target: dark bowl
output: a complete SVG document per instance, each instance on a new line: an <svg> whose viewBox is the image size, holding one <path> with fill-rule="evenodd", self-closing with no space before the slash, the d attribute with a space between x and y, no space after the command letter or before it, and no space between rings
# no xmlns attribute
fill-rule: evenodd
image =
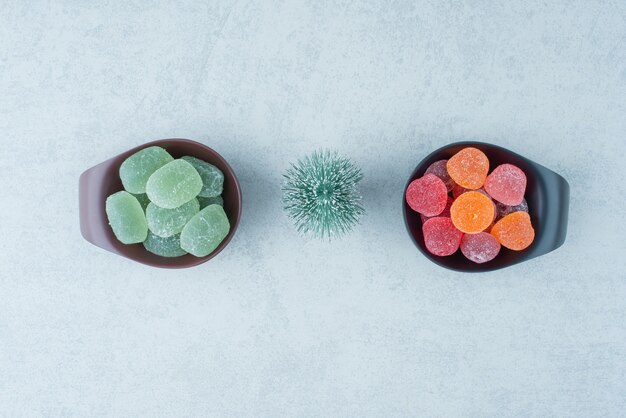
<svg viewBox="0 0 626 418"><path fill-rule="evenodd" d="M91 243L108 251L150 266L165 268L186 268L201 264L213 258L227 246L236 232L240 219L242 208L242 197L240 187L234 172L230 166L217 152L205 145L188 139L163 139L150 142L126 151L87 170L80 175L79 184L80 229L84 238ZM125 159L134 153L149 146L159 146L165 149L175 158L190 155L213 164L224 173L224 190L222 196L224 200L224 209L231 226L228 235L212 253L204 257L196 257L190 254L173 258L162 257L149 252L140 244L127 245L118 241L109 225L105 210L105 201L108 196L123 189L119 174L119 167Z"/></svg>
<svg viewBox="0 0 626 418"><path fill-rule="evenodd" d="M421 161L414 170L404 189L403 200L403 215L408 233L419 250L434 263L451 270L466 272L483 272L501 269L546 254L560 247L565 241L567 229L569 204L569 184L563 177L547 168L509 150L495 145L477 142L457 142L443 147L433 152ZM490 162L490 170L503 163L510 163L517 166L524 171L527 177L527 185L525 197L527 201L532 224L535 230L535 238L530 247L521 251L512 251L503 247L495 259L482 264L478 264L466 259L460 250L448 257L441 257L430 254L425 247L422 231L422 224L420 215L409 207L405 200L406 190L410 182L424 175L425 171L433 162L449 158L462 149L469 146L477 148L486 154Z"/></svg>

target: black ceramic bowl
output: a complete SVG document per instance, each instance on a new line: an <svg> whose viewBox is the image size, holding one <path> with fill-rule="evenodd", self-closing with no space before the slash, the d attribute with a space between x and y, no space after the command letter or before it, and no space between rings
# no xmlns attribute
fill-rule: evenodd
<svg viewBox="0 0 626 418"><path fill-rule="evenodd" d="M569 202L569 184L563 177L547 168L509 150L495 145L477 142L458 142L443 147L431 153L418 164L405 186L403 196L403 213L408 233L419 250L431 261L443 267L453 270L465 272L483 272L501 269L546 254L560 247L565 241L567 229ZM527 177L526 199L529 207L529 213L535 232L534 242L527 249L520 251L512 251L503 247L495 259L482 264L478 264L466 259L459 249L452 256L442 257L433 255L427 251L424 242L420 215L409 207L405 198L407 188L410 182L424 175L425 171L433 162L449 158L462 149L471 146L479 149L486 154L490 162L490 171L500 164L507 163L515 165L524 171Z"/></svg>
<svg viewBox="0 0 626 418"><path fill-rule="evenodd" d="M222 251L229 243L237 230L242 210L242 196L240 186L233 170L222 156L204 144L186 139L164 139L146 143L128 150L93 167L81 174L79 181L79 207L81 232L84 238L91 243L108 251L150 266L175 269L195 266L210 260ZM212 253L204 257L195 257L190 254L171 258L159 256L149 252L140 244L125 245L116 239L110 226L105 211L105 201L108 196L123 189L119 174L119 167L126 158L138 151L149 146L160 146L176 158L188 155L204 160L218 167L224 174L224 190L222 196L224 200L224 210L230 222L231 227L227 236Z"/></svg>

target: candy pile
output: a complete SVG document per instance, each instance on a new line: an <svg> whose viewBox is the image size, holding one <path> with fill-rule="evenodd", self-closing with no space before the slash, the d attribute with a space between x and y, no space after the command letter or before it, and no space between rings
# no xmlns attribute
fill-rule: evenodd
<svg viewBox="0 0 626 418"><path fill-rule="evenodd" d="M406 201L413 210L420 213L425 246L430 253L439 256L453 255L460 247L463 256L476 263L484 263L492 260L500 253L501 246L516 251L524 250L533 242L535 234L528 212L528 205L524 197L527 181L524 172L519 168L511 164L500 164L489 174L489 161L486 155L477 148L466 147L447 160L437 161L430 165L423 176L411 182L406 190Z"/></svg>
<svg viewBox="0 0 626 418"><path fill-rule="evenodd" d="M209 254L223 241L230 229L229 221L223 209L223 200L221 196L223 190L224 176L218 168L206 162L190 156L175 159L161 147L153 146L138 151L126 159L120 167L119 173L124 189L107 197L105 210L111 227L117 239L124 244L142 243L147 250L162 257L177 257L189 253L200 258Z"/></svg>

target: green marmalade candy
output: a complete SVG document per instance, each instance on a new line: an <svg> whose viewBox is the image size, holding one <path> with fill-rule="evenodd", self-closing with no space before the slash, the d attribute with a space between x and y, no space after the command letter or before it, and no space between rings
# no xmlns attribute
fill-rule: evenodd
<svg viewBox="0 0 626 418"><path fill-rule="evenodd" d="M176 208L188 202L197 196L202 188L202 179L194 167L188 162L179 158L167 164L155 171L148 180L146 187L146 192L151 202L162 208L169 209Z"/></svg>
<svg viewBox="0 0 626 418"><path fill-rule="evenodd" d="M157 146L153 146L143 149L133 154L122 163L119 170L119 175L125 190L134 194L141 194L146 192L146 185L149 178L155 171L173 160L173 157L162 148Z"/></svg>
<svg viewBox="0 0 626 418"><path fill-rule="evenodd" d="M200 206L200 210L212 204L216 204L222 206L223 208L224 204L224 201L222 197L223 196L209 197L204 197L198 196L197 199L199 202Z"/></svg>
<svg viewBox="0 0 626 418"><path fill-rule="evenodd" d="M224 177L223 173L218 168L211 164L197 158L189 156L183 156L182 159L190 163L198 172L202 180L203 184L202 190L200 191L199 196L204 197L215 197L220 195L223 191Z"/></svg>
<svg viewBox="0 0 626 418"><path fill-rule="evenodd" d="M200 207L197 199L194 199L174 209L165 209L158 206L153 203L149 203L146 210L146 217L149 230L156 235L162 237L168 237L180 233L187 222L199 211Z"/></svg>
<svg viewBox="0 0 626 418"><path fill-rule="evenodd" d="M148 231L146 219L142 208L138 200L131 194L125 191L121 191L111 195L106 199L105 210L110 224L117 239L125 244L131 244L143 242L146 238Z"/></svg>
<svg viewBox="0 0 626 418"><path fill-rule="evenodd" d="M186 224L181 233L180 238L181 248L197 257L203 257L214 251L227 235L230 229L229 221L222 207L216 204L212 204L199 212Z"/></svg>
<svg viewBox="0 0 626 418"><path fill-rule="evenodd" d="M160 237L149 231L146 239L143 244L147 251L160 256L167 257L176 257L188 254L180 246L180 234L169 236L171 237Z"/></svg>

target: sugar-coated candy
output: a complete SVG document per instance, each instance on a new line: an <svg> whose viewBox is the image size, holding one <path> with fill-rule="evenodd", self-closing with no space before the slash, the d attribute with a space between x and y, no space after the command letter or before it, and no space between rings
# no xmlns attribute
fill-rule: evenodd
<svg viewBox="0 0 626 418"><path fill-rule="evenodd" d="M166 237L161 237L149 231L146 239L143 244L147 251L160 256L167 257L179 257L188 253L180 247L180 236L179 234Z"/></svg>
<svg viewBox="0 0 626 418"><path fill-rule="evenodd" d="M519 205L511 206L503 204L499 202L496 202L497 218L499 219L511 213L520 211L528 213L529 212L527 201L523 198L522 201Z"/></svg>
<svg viewBox="0 0 626 418"><path fill-rule="evenodd" d="M442 180L433 174L425 174L424 176L412 181L409 185L406 192L406 200L409 206L415 211L430 217L438 215L444 210L448 198L446 186Z"/></svg>
<svg viewBox="0 0 626 418"><path fill-rule="evenodd" d="M499 253L501 246L497 239L492 235L486 232L480 232L476 234L464 234L460 244L460 248L465 257L476 263L484 263L493 260Z"/></svg>
<svg viewBox="0 0 626 418"><path fill-rule="evenodd" d="M444 209L440 214L435 216L442 217L450 217L450 209L453 202L452 198L448 196L445 208ZM420 217L422 222L422 225L426 220L432 218L426 216L420 213Z"/></svg>
<svg viewBox="0 0 626 418"><path fill-rule="evenodd" d="M525 212L518 211L505 216L496 223L491 230L491 234L505 247L509 249L519 251L528 247L534 240L535 234L529 214Z"/></svg>
<svg viewBox="0 0 626 418"><path fill-rule="evenodd" d="M146 238L148 230L146 219L142 208L138 200L131 194L125 191L121 191L111 195L106 199L105 210L110 225L117 239L124 244L131 244L143 242Z"/></svg>
<svg viewBox="0 0 626 418"><path fill-rule="evenodd" d="M173 160L173 157L162 148L157 146L152 146L143 149L129 156L120 166L119 173L124 189L133 194L141 194L146 192L146 185L149 178L155 171Z"/></svg>
<svg viewBox="0 0 626 418"><path fill-rule="evenodd" d="M224 204L224 201L222 197L223 196L209 197L204 197L198 196L197 198L198 202L199 200L200 210L212 204L216 204L222 206L223 208Z"/></svg>
<svg viewBox="0 0 626 418"><path fill-rule="evenodd" d="M447 160L440 160L433 163L426 169L425 174L432 174L438 177L443 181L446 186L448 192L453 191L454 182L448 173L447 168Z"/></svg>
<svg viewBox="0 0 626 418"><path fill-rule="evenodd" d="M153 203L149 204L146 210L146 217L149 230L156 235L162 237L168 237L180 233L187 222L200 210L200 206L198 200L194 198L188 202L174 209L165 209L158 206Z"/></svg>
<svg viewBox="0 0 626 418"><path fill-rule="evenodd" d="M519 205L523 201L527 181L526 176L521 169L511 164L501 164L494 169L485 180L485 189L492 198L503 204L511 206Z"/></svg>
<svg viewBox="0 0 626 418"><path fill-rule="evenodd" d="M197 257L202 257L207 255L214 251L227 235L230 229L230 223L222 207L216 204L213 204L203 209L194 216L185 226L182 231L180 236L181 248Z"/></svg>
<svg viewBox="0 0 626 418"><path fill-rule="evenodd" d="M190 163L198 172L204 185L198 195L202 197L215 197L220 195L223 191L224 177L223 173L215 166L209 163L194 157L188 156L183 156L182 159Z"/></svg>
<svg viewBox="0 0 626 418"><path fill-rule="evenodd" d="M173 209L191 200L197 196L203 186L202 180L196 169L188 162L182 159L178 159L167 164L155 171L148 180L146 187L146 191L149 198L153 203L160 207L167 209Z"/></svg>
<svg viewBox="0 0 626 418"><path fill-rule="evenodd" d="M450 210L451 220L456 228L465 233L477 233L485 230L493 222L495 209L493 203L489 197L482 193L477 191L469 191L459 196L453 203Z"/></svg>
<svg viewBox="0 0 626 418"><path fill-rule="evenodd" d="M143 193L141 194L133 194L133 195L139 202L145 213L145 211L147 207L150 202L149 198L148 198L147 194Z"/></svg>
<svg viewBox="0 0 626 418"><path fill-rule="evenodd" d="M463 234L453 224L449 218L445 217L434 217L429 219L423 224L422 228L425 245L428 251L434 255L441 256L447 256L453 254L459 247Z"/></svg>
<svg viewBox="0 0 626 418"><path fill-rule="evenodd" d="M462 187L474 190L483 186L489 170L489 161L486 155L478 149L473 147L466 147L450 158L447 163L447 171L454 182Z"/></svg>

